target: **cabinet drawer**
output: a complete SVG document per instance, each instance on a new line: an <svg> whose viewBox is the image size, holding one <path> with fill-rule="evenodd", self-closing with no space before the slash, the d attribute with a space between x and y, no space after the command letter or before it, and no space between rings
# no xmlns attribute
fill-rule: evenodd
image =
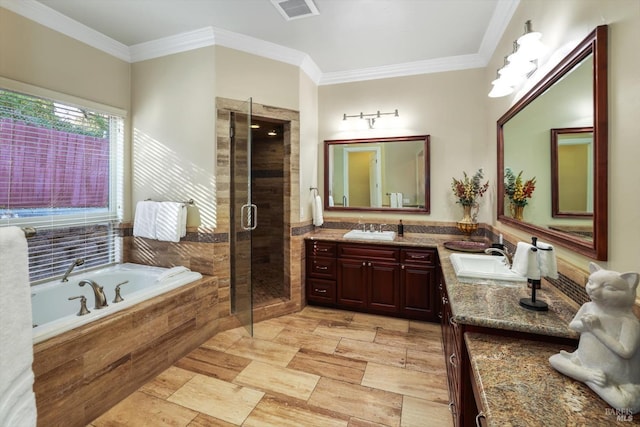
<svg viewBox="0 0 640 427"><path fill-rule="evenodd" d="M313 277L329 279L336 279L336 258L314 257L309 259L308 267L309 269L308 273L310 277Z"/></svg>
<svg viewBox="0 0 640 427"><path fill-rule="evenodd" d="M332 242L318 241L310 241L308 247L309 255L314 256L335 257L336 253L336 243Z"/></svg>
<svg viewBox="0 0 640 427"><path fill-rule="evenodd" d="M399 261L400 250L392 247L358 245L342 244L338 246L338 257L372 260Z"/></svg>
<svg viewBox="0 0 640 427"><path fill-rule="evenodd" d="M307 279L307 297L309 300L325 302L335 303L336 299L336 282L327 280L315 279Z"/></svg>
<svg viewBox="0 0 640 427"><path fill-rule="evenodd" d="M414 249L401 249L401 262L407 264L411 263L415 264L416 263L427 265L435 265L437 259L435 250Z"/></svg>

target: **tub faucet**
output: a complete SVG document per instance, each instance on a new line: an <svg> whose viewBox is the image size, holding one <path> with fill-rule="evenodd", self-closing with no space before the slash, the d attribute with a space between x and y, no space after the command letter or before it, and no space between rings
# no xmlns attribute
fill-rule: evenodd
<svg viewBox="0 0 640 427"><path fill-rule="evenodd" d="M485 249L484 253L488 254L493 253L497 253L501 254L504 258L504 261L506 265L509 269L512 267L512 255L509 251L507 247L505 246L504 250L497 248L493 248L493 247Z"/></svg>
<svg viewBox="0 0 640 427"><path fill-rule="evenodd" d="M95 299L95 309L101 309L108 306L105 294L102 286L100 286L95 282L91 280L86 279L79 281L78 285L82 287L86 284L89 284L92 288L94 293Z"/></svg>
<svg viewBox="0 0 640 427"><path fill-rule="evenodd" d="M64 274L62 278L61 282L66 282L68 281L68 277L71 273L74 268L74 267L83 265L85 261L81 258L78 258L73 261Z"/></svg>

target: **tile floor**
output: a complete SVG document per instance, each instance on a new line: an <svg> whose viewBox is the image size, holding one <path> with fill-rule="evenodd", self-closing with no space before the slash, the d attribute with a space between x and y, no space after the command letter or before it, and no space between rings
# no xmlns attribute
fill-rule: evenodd
<svg viewBox="0 0 640 427"><path fill-rule="evenodd" d="M311 426L315 427L328 426L360 427L369 426L452 426L452 419L447 407L448 399L446 374L439 325L315 307L307 307L300 312L255 324L253 338L240 328L218 334L90 424L95 427L112 426L184 426L193 427L216 426Z"/></svg>

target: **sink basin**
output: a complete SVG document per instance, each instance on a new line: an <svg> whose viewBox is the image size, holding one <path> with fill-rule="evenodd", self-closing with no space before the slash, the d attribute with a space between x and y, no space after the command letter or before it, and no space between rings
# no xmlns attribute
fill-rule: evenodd
<svg viewBox="0 0 640 427"><path fill-rule="evenodd" d="M381 231L383 232L376 231L372 231L352 230L343 235L344 239L363 240L388 241L393 241L396 235L396 231Z"/></svg>
<svg viewBox="0 0 640 427"><path fill-rule="evenodd" d="M487 255L463 254L455 253L450 256L450 260L454 268L456 275L460 278L489 279L514 282L527 282L526 277L520 275L510 270L504 262L502 257Z"/></svg>

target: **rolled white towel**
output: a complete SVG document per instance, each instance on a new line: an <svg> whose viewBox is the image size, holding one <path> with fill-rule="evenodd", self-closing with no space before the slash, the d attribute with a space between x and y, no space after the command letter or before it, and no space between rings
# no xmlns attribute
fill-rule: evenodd
<svg viewBox="0 0 640 427"><path fill-rule="evenodd" d="M393 208L397 208L398 206L398 202L397 195L398 193L393 192L391 193L390 194L390 207Z"/></svg>
<svg viewBox="0 0 640 427"><path fill-rule="evenodd" d="M178 266L170 268L168 270L164 272L160 275L158 277L155 282L159 282L161 281L185 272L192 271L188 268L183 266Z"/></svg>
<svg viewBox="0 0 640 427"><path fill-rule="evenodd" d="M536 245L540 250L538 251L540 271L541 276L556 279L558 278L557 262L556 257L555 251L553 245L543 242L538 241Z"/></svg>
<svg viewBox="0 0 640 427"><path fill-rule="evenodd" d="M538 257L537 253L540 252L533 245L523 242L518 242L512 264L511 270L529 279L540 280L540 270L538 262Z"/></svg>

